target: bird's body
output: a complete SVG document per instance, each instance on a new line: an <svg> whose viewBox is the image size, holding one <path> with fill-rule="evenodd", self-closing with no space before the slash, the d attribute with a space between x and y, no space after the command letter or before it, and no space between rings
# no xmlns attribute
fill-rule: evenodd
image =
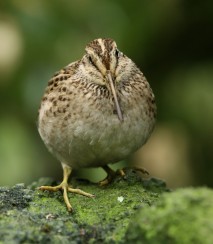
<svg viewBox="0 0 213 244"><path fill-rule="evenodd" d="M81 60L72 63L57 73L49 82L44 95L39 112L38 126L40 135L48 149L60 162L73 168L105 166L110 163L115 163L128 157L143 145L149 137L154 127L156 111L156 107L153 93L148 82L141 72L136 66L133 61L119 51L118 50L114 41L110 39L96 39L87 45L86 49L86 53Z"/></svg>

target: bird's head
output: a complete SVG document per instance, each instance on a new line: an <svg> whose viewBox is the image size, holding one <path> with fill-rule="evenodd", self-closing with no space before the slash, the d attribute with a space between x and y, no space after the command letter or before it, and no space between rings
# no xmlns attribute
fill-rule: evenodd
<svg viewBox="0 0 213 244"><path fill-rule="evenodd" d="M106 86L110 91L113 96L117 113L120 120L121 122L123 119L123 117L118 99L116 86L117 86L118 81L116 78L116 70L119 64L120 59L123 55L117 48L116 42L111 39L103 39L99 38L92 41L87 45L85 50L86 52L85 56L85 60L87 63L88 70L93 76L94 77L93 82L94 82L100 85Z"/></svg>

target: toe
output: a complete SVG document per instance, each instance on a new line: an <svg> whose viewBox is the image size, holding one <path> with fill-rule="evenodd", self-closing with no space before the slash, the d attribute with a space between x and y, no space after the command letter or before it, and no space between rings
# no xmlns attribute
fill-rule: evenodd
<svg viewBox="0 0 213 244"><path fill-rule="evenodd" d="M68 191L72 193L78 194L89 197L95 197L95 195L85 192L79 189L70 188L69 186Z"/></svg>

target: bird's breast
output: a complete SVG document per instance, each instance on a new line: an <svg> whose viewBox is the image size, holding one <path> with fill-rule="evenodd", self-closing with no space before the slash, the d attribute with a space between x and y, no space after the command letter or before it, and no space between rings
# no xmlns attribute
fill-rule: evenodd
<svg viewBox="0 0 213 244"><path fill-rule="evenodd" d="M113 100L105 89L100 90L93 94L88 92L72 93L72 99L68 100L63 98L57 103L57 107L53 107L53 102L45 101L41 107L39 117L39 131L42 138L50 151L61 161L71 165L73 168L102 166L109 163L114 163L124 159L134 152L144 144L148 138L153 128L154 123L154 119L147 115L147 103L142 97L132 98L125 95L125 91L120 96L120 103L124 121L120 121L116 113Z"/></svg>

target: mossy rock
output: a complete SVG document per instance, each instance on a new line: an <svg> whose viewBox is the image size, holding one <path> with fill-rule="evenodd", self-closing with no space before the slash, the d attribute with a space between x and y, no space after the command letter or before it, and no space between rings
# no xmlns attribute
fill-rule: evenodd
<svg viewBox="0 0 213 244"><path fill-rule="evenodd" d="M0 187L0 243L97 243L125 243L125 234L131 219L139 209L152 206L159 198L163 192L168 191L165 186L165 183L156 179L150 179L144 180L137 174L133 171L129 170L124 178L118 178L111 184L105 187L101 187L96 184L86 181L72 180L72 185L90 193L95 194L96 198L88 198L79 195L69 194L70 201L75 211L70 214L67 210L61 192L43 192L35 189L42 185L57 185L50 179L41 179L30 186L26 187L22 184L18 184L13 187Z"/></svg>
<svg viewBox="0 0 213 244"><path fill-rule="evenodd" d="M126 235L126 240L130 243L159 244L159 243L174 244L213 244L213 191L204 187L202 188L194 188L180 189L173 192L163 194L160 200L150 207L151 206L145 206L140 209L135 216L129 226Z"/></svg>

